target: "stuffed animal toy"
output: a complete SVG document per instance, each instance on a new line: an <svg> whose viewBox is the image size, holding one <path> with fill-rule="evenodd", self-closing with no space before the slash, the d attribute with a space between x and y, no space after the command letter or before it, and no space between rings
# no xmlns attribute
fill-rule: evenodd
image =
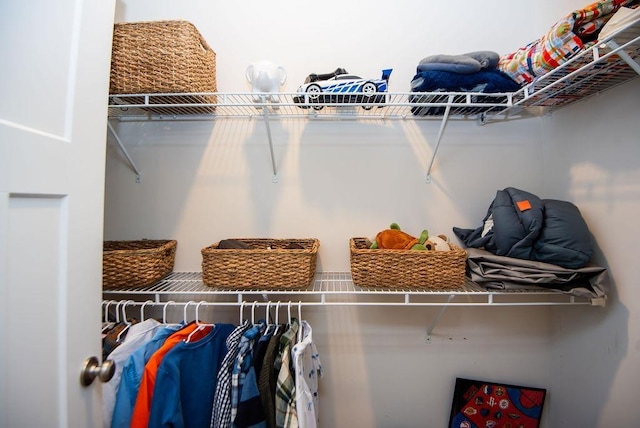
<svg viewBox="0 0 640 428"><path fill-rule="evenodd" d="M449 239L446 235L440 234L440 235L428 237L427 242L432 244L434 250L439 251L450 251L451 249L449 245Z"/></svg>
<svg viewBox="0 0 640 428"><path fill-rule="evenodd" d="M378 233L370 246L371 249L388 249L411 250L429 250L433 249L433 244L427 241L428 235L428 231L424 229L419 238L417 238L400 230L399 224L392 223L389 228Z"/></svg>

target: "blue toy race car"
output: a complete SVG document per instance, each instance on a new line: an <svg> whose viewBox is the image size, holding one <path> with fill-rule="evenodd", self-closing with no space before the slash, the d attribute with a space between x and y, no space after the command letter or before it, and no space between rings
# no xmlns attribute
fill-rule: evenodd
<svg viewBox="0 0 640 428"><path fill-rule="evenodd" d="M332 103L385 103L385 94L388 88L388 82L392 69L386 69L382 71L382 75L380 79L369 80L350 74L343 68L338 68L334 72L325 74L310 74L305 80L304 84L297 89L298 95L293 97L294 103L305 103L305 94L309 103L317 103L321 104ZM371 109L374 105L363 105L362 107L367 110ZM314 109L318 110L322 109L323 105L313 105ZM303 108L308 108L308 106L299 106Z"/></svg>

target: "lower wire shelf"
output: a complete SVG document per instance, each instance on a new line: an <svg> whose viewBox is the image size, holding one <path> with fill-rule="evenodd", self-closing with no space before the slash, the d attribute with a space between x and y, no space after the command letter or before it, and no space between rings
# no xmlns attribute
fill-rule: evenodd
<svg viewBox="0 0 640 428"><path fill-rule="evenodd" d="M131 299L135 300L150 299L156 302L184 299L197 299L210 301L212 305L237 306L247 303L263 305L273 302L292 302L304 306L443 306L538 306L571 305L605 306L605 297L592 298L587 296L578 296L558 291L539 288L526 288L515 290L497 290L487 289L468 280L459 288L445 289L437 289L414 287L407 288L361 287L354 285L349 272L319 272L312 283L307 287L292 289L276 289L265 287L214 288L203 284L201 272L174 272L155 284L142 288L116 288L104 290L103 297L108 300Z"/></svg>

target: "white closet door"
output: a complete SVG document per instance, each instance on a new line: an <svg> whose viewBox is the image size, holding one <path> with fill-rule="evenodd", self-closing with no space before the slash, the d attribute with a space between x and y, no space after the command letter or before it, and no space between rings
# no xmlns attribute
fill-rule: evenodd
<svg viewBox="0 0 640 428"><path fill-rule="evenodd" d="M0 0L0 348L0 426L4 428L19 427L95 427L101 424L100 382L84 387L79 382L83 361L91 355L100 356L101 271L104 176L108 84L111 41L115 0L84 1L80 0Z"/></svg>

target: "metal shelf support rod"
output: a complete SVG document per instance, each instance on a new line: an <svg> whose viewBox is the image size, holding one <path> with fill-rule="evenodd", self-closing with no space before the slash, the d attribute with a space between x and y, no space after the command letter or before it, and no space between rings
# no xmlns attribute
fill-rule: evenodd
<svg viewBox="0 0 640 428"><path fill-rule="evenodd" d="M431 334L439 322L448 306L444 305L439 312L435 318L432 323L427 329L425 341L428 343L432 342L431 341ZM456 296L452 294L448 296L447 304L451 302L455 297Z"/></svg>
<svg viewBox="0 0 640 428"><path fill-rule="evenodd" d="M635 71L640 75L640 66L627 52L620 48L620 46L613 40L611 40L606 43L617 55Z"/></svg>
<svg viewBox="0 0 640 428"><path fill-rule="evenodd" d="M140 181L140 173L137 167L130 156L110 122L108 120L107 125L108 129L114 138L120 149L128 161L130 165L134 171L136 175L136 182L139 183Z"/></svg>
<svg viewBox="0 0 640 428"><path fill-rule="evenodd" d="M442 118L436 142L429 165L428 165L426 177L426 183L431 183L431 171L436 155L438 149L441 141L448 121L449 115L454 98L454 96L450 94L445 110L444 114Z"/></svg>
<svg viewBox="0 0 640 428"><path fill-rule="evenodd" d="M267 133L271 159L273 175L272 178L272 182L275 183L277 182L277 169L275 160L272 140L272 136L270 127L268 107L267 107L265 98L263 95L262 102L266 104L263 106L263 110L265 125Z"/></svg>

